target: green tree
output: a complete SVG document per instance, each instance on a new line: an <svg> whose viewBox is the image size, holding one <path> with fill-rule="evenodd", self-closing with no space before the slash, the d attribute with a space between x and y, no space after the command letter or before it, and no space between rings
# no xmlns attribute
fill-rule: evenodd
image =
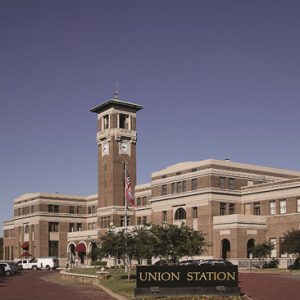
<svg viewBox="0 0 300 300"><path fill-rule="evenodd" d="M170 261L174 263L178 262L179 258L183 256L187 256L200 255L206 250L209 245L205 239L205 235L200 231L195 231L187 226L183 225L179 227L175 225L171 225L163 226L154 225L150 230L153 236L154 245L153 252L154 256L161 256Z"/></svg>
<svg viewBox="0 0 300 300"><path fill-rule="evenodd" d="M299 261L300 255L300 230L291 230L293 231L288 231L288 232L284 234L281 245L281 251L282 253L295 254Z"/></svg>
<svg viewBox="0 0 300 300"><path fill-rule="evenodd" d="M252 248L252 253L254 257L259 258L265 258L271 255L271 251L274 249L274 245L272 243L268 242L264 242L256 245Z"/></svg>

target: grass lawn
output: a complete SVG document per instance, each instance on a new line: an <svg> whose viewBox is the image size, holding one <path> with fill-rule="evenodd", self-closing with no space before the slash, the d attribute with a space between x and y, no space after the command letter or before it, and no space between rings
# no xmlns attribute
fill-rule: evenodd
<svg viewBox="0 0 300 300"><path fill-rule="evenodd" d="M127 275L123 269L109 269L110 278L106 280L101 280L101 284L115 293L123 296L129 299L133 299L134 295L134 288L136 287L135 272L136 271L132 271L131 278L128 282ZM176 297L160 298L160 300L166 299L171 300L228 300L226 299L235 300L243 300L250 299L246 296L238 297L237 296L233 297L219 296L198 296L193 297ZM96 275L96 272L100 269L92 268L83 268L79 269L73 269L71 273L94 275ZM143 300L157 299L155 298L144 298Z"/></svg>

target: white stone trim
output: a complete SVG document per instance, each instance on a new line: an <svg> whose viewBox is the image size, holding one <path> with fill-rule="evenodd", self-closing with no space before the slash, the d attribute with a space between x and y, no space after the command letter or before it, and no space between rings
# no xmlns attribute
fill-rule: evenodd
<svg viewBox="0 0 300 300"><path fill-rule="evenodd" d="M296 177L300 177L300 171L291 171L291 170L260 166L252 164L234 162L225 160L207 159L207 160L188 162L181 162L167 167L159 171L151 173L153 177L164 175L171 173L199 167L207 166L215 164L224 167L232 167L236 168L245 169L245 173L247 173L247 170L266 172L274 173L280 175L291 175Z"/></svg>

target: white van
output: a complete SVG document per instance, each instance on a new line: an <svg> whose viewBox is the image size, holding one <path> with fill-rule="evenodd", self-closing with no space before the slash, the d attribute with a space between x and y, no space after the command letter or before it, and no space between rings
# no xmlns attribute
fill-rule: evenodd
<svg viewBox="0 0 300 300"><path fill-rule="evenodd" d="M53 270L59 267L59 263L57 257L39 257L41 258L36 258L38 263L39 264L41 269L46 269L48 270L53 269Z"/></svg>

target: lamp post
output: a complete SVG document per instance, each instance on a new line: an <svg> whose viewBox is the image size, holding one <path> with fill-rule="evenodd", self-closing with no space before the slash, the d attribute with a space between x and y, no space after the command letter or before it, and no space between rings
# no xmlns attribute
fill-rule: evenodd
<svg viewBox="0 0 300 300"><path fill-rule="evenodd" d="M252 272L252 264L253 254L251 253L249 254L250 262L250 272Z"/></svg>

